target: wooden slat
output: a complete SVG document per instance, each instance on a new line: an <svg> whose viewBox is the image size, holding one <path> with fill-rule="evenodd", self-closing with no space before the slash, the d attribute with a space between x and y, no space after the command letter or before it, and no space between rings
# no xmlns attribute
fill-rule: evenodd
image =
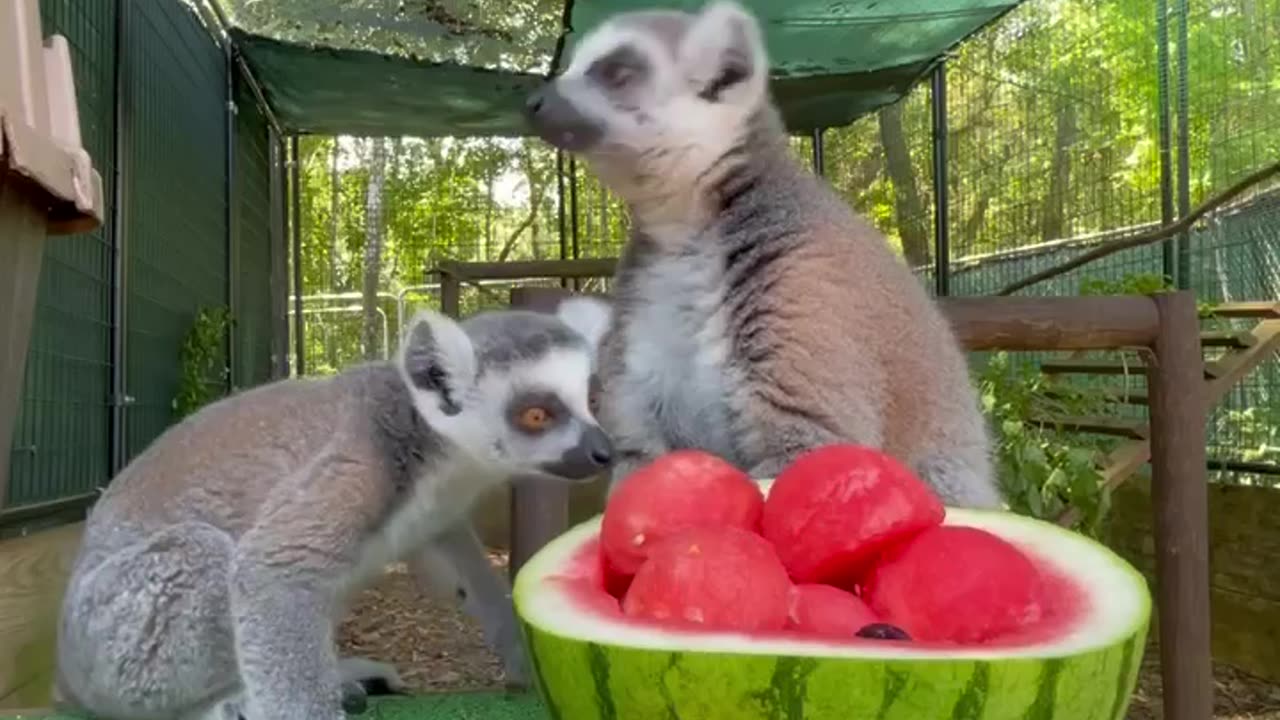
<svg viewBox="0 0 1280 720"><path fill-rule="evenodd" d="M1280 319L1280 303L1273 301L1248 301L1244 302L1232 302L1219 304L1213 308L1213 314L1218 317L1237 318Z"/></svg>
<svg viewBox="0 0 1280 720"><path fill-rule="evenodd" d="M1056 427L1062 430L1084 432L1140 440L1148 438L1148 432L1144 424L1120 418L1093 416L1040 415L1030 418L1031 423Z"/></svg>
<svg viewBox="0 0 1280 720"><path fill-rule="evenodd" d="M1212 408L1222 401L1230 390L1259 365L1280 349L1280 320L1266 320L1256 326L1252 333L1257 341L1250 348L1231 354L1219 362L1221 374L1208 381L1205 400L1207 407ZM1103 476L1103 485L1114 490L1149 461L1151 450L1150 443L1145 440L1135 440L1114 450L1101 465ZM1079 520L1080 514L1076 508L1068 507L1056 522L1066 527L1072 526Z"/></svg>
<svg viewBox="0 0 1280 720"><path fill-rule="evenodd" d="M1247 349L1229 354L1215 363L1217 374L1213 376L1207 391L1207 401L1211 407L1222 400L1233 386L1237 384L1256 367L1274 354L1280 347L1280 320L1267 320L1256 326L1253 332L1256 343Z"/></svg>
<svg viewBox="0 0 1280 720"><path fill-rule="evenodd" d="M43 706L50 702L53 676L57 617L61 606L62 596L83 528L81 523L35 533L25 537L0 542L0 680L0 708Z"/></svg>
<svg viewBox="0 0 1280 720"><path fill-rule="evenodd" d="M1119 403L1144 406L1148 404L1148 395L1145 391L1123 388L1101 388L1096 391L1104 400ZM1075 393L1065 390L1051 389L1043 390L1044 397L1056 400L1073 400L1079 396Z"/></svg>
<svg viewBox="0 0 1280 720"><path fill-rule="evenodd" d="M1078 374L1126 376L1141 377L1145 376L1147 369L1145 364L1138 360L1127 362L1108 359L1070 359L1045 361L1040 363L1040 371L1047 375ZM1203 364L1203 375L1206 380L1217 378L1229 371L1230 364L1221 359Z"/></svg>
<svg viewBox="0 0 1280 720"><path fill-rule="evenodd" d="M1139 360L1124 362L1113 359L1064 359L1044 361L1039 364L1041 372L1048 375L1067 374L1112 375L1127 375L1141 377L1145 376L1146 366Z"/></svg>
<svg viewBox="0 0 1280 720"><path fill-rule="evenodd" d="M1242 349L1250 347L1255 344L1257 340L1253 333L1248 331L1201 331L1200 336L1200 342L1203 347L1223 347L1237 349Z"/></svg>

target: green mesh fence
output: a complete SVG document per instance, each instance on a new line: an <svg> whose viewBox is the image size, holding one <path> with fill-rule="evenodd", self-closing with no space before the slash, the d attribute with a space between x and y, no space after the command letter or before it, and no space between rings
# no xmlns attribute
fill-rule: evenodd
<svg viewBox="0 0 1280 720"><path fill-rule="evenodd" d="M180 374L179 351L199 309L227 306L227 267L225 61L222 53L198 19L182 3L135 0L127 3L126 60L132 86L126 219L127 225L127 388L133 399L128 411L127 444L129 457L141 451L173 421L172 405Z"/></svg>
<svg viewBox="0 0 1280 720"><path fill-rule="evenodd" d="M109 222L90 234L51 238L45 249L40 281L37 312L27 364L23 403L16 428L11 459L11 478L6 505L12 507L91 492L108 472L108 422L111 242ZM87 3L74 0L47 0L40 5L45 31L62 33L69 42L77 89L83 142L102 176L108 215L114 182L112 144L114 128L113 58L115 51L115 3Z"/></svg>
<svg viewBox="0 0 1280 720"><path fill-rule="evenodd" d="M233 345L233 385L247 387L269 380L273 374L272 336L274 331L271 274L273 258L270 176L271 170L270 144L271 140L268 122L245 83L238 81L236 89L236 126L234 168L233 241L235 245L233 282L235 289L235 332Z"/></svg>

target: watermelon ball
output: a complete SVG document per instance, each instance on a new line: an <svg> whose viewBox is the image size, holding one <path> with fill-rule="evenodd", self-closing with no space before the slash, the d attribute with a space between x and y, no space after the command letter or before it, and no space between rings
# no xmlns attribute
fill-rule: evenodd
<svg viewBox="0 0 1280 720"><path fill-rule="evenodd" d="M736 631L761 631L782 630L787 622L790 582L785 569L768 542L755 533L736 527L727 526L716 528L690 528L650 547L649 556L634 577L622 603L622 611L626 616L680 626L695 626L707 630Z"/></svg>
<svg viewBox="0 0 1280 720"><path fill-rule="evenodd" d="M763 536L773 543L795 583L829 583L847 588L883 547L941 523L946 510L931 489L894 458L871 448L837 443L805 452L779 473L764 504L761 526Z"/></svg>
<svg viewBox="0 0 1280 720"><path fill-rule="evenodd" d="M861 628L877 622L877 618L864 602L854 595L838 588L821 584L800 584L792 587L789 597L789 611L787 628L808 634L839 638L852 638Z"/></svg>
<svg viewBox="0 0 1280 720"><path fill-rule="evenodd" d="M1041 576L1032 561L1012 544L982 529L962 526L939 526L925 531L885 552L868 576L864 594L869 606L881 617L901 627L917 640L977 644L997 638L1039 620L1045 612Z"/></svg>
<svg viewBox="0 0 1280 720"><path fill-rule="evenodd" d="M900 640L909 641L910 637L906 632L896 626L885 623L873 623L859 629L855 634L859 637L871 639L888 640Z"/></svg>
<svg viewBox="0 0 1280 720"><path fill-rule="evenodd" d="M636 573L654 544L680 531L695 527L735 527L753 531L757 530L764 500L759 486L738 468L712 454L696 450L678 450L662 456L625 477L612 492L603 515L601 531L602 548L611 567L625 577Z"/></svg>

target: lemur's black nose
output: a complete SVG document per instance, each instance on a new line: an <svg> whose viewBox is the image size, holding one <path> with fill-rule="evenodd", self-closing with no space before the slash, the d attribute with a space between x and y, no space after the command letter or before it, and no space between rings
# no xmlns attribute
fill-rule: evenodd
<svg viewBox="0 0 1280 720"><path fill-rule="evenodd" d="M588 446L588 457L596 464L601 467L607 467L612 461L612 444L607 434L598 429L593 429L586 434L584 441Z"/></svg>
<svg viewBox="0 0 1280 720"><path fill-rule="evenodd" d="M531 117L538 114L544 103L544 96L543 89L539 88L532 93L526 100L524 109L526 116Z"/></svg>

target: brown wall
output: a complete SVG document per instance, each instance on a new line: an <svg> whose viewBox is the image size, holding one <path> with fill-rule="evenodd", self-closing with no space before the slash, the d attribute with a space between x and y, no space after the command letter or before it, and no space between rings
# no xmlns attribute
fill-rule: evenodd
<svg viewBox="0 0 1280 720"><path fill-rule="evenodd" d="M1280 682L1280 489L1212 484L1209 488L1212 637L1214 658L1248 672ZM1136 478L1115 492L1111 520L1111 545L1152 579L1154 563L1149 479Z"/></svg>

